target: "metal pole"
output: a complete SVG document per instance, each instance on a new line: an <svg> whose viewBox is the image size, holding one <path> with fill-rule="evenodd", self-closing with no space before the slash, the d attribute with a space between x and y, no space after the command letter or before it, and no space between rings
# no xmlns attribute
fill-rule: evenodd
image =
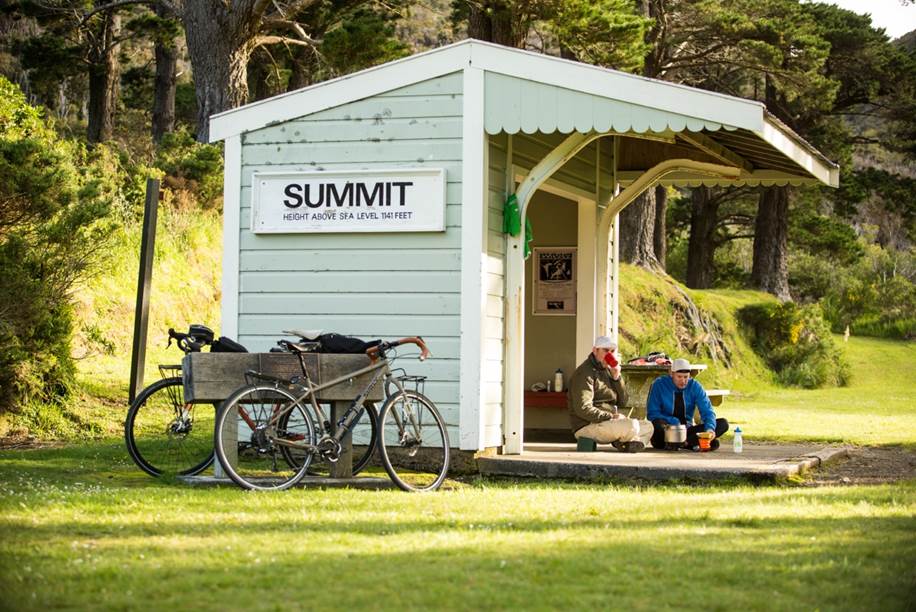
<svg viewBox="0 0 916 612"><path fill-rule="evenodd" d="M149 177L147 181L145 206L141 245L134 327L129 394L129 403L133 402L138 391L143 387L146 341L148 325L149 303L157 219L160 181Z"/></svg>

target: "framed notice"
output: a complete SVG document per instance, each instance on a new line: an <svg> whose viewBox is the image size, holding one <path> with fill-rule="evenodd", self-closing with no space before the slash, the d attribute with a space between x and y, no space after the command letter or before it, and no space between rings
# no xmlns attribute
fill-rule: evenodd
<svg viewBox="0 0 916 612"><path fill-rule="evenodd" d="M445 231L446 178L444 169L414 168L308 172L261 172L252 174L251 232L256 233L321 233Z"/></svg>
<svg viewBox="0 0 916 612"><path fill-rule="evenodd" d="M576 315L576 286L577 280L576 247L540 247L533 250L533 315Z"/></svg>

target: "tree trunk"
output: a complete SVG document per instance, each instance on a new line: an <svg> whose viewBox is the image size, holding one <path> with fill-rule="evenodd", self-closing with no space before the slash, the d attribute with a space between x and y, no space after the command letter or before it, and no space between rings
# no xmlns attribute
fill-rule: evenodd
<svg viewBox="0 0 916 612"><path fill-rule="evenodd" d="M667 241L666 214L667 214L667 189L661 185L655 186L655 217L654 240L654 250L656 258L663 271L666 267Z"/></svg>
<svg viewBox="0 0 916 612"><path fill-rule="evenodd" d="M787 187L770 187L762 191L759 200L755 228L753 255L752 280L757 287L774 295L783 300L791 300L788 284L787 259L788 247L788 214L789 196Z"/></svg>
<svg viewBox="0 0 916 612"><path fill-rule="evenodd" d="M201 142L209 141L209 119L211 115L240 106L248 100L247 65L253 39L260 24L253 21L249 11L231 10L218 3L197 0L184 3L182 17L194 78L198 112L197 140Z"/></svg>
<svg viewBox="0 0 916 612"><path fill-rule="evenodd" d="M255 53L250 56L247 68L247 76L249 91L249 101L253 102L265 99L272 95L269 85L269 63L270 59L263 53Z"/></svg>
<svg viewBox="0 0 916 612"><path fill-rule="evenodd" d="M118 94L117 87L119 79L118 44L115 42L120 32L121 18L115 11L104 11L94 17L96 24L91 36L93 43L89 49L88 64L88 87L89 91L87 137L88 143L96 143L110 140L113 135L114 115ZM99 0L100 4L105 4L104 0Z"/></svg>
<svg viewBox="0 0 916 612"><path fill-rule="evenodd" d="M716 246L715 237L719 200L710 199L710 191L708 187L701 186L693 189L691 197L691 215L688 248L686 283L688 287L696 289L703 289L712 287L715 272L714 259Z"/></svg>
<svg viewBox="0 0 916 612"><path fill-rule="evenodd" d="M311 78L313 63L313 50L298 46L292 52L291 71L287 91L293 91L311 85Z"/></svg>
<svg viewBox="0 0 916 612"><path fill-rule="evenodd" d="M655 217L656 209L654 188L650 188L620 212L620 258L622 262L635 264L652 269L660 267L655 254L653 235L655 230Z"/></svg>
<svg viewBox="0 0 916 612"><path fill-rule="evenodd" d="M155 59L154 104L152 114L152 138L155 143L159 143L165 134L173 131L175 123L175 99L177 79L176 78L178 53L173 40L158 39L155 44ZM161 3L157 3L154 7L155 14L162 19L173 19L174 15Z"/></svg>
<svg viewBox="0 0 916 612"><path fill-rule="evenodd" d="M657 219L657 187L650 187L620 213L620 261L636 264L651 269L663 268L657 254L657 245L665 240L664 234L660 237L656 235L659 223L664 229L664 219ZM653 13L650 0L636 0L636 13L646 17L652 17ZM647 63L644 69L644 76L653 76L654 68L649 61L652 57L651 52L646 57Z"/></svg>
<svg viewBox="0 0 916 612"><path fill-rule="evenodd" d="M499 0L481 5L474 3L469 4L468 37L509 47L520 48L528 32L520 32L515 25L515 18L512 7L503 0Z"/></svg>

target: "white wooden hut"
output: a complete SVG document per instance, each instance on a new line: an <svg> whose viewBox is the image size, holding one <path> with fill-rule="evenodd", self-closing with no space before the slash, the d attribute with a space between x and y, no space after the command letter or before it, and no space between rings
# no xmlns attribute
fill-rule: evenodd
<svg viewBox="0 0 916 612"><path fill-rule="evenodd" d="M449 425L452 445L468 452L496 448L510 454L522 452L524 424L523 390L563 369L568 375L588 352L595 334L617 335L617 213L645 189L656 184L686 185L838 183L838 168L755 102L528 52L467 40L212 116L210 139L225 142L224 246L221 331L256 349L267 350L286 328L316 328L369 338L426 337L435 358L423 364L407 363L411 372L429 375L426 392L439 405ZM575 257L575 275L553 287L522 257L524 232L512 237L503 233L503 206L510 193L517 193L521 213L531 219L542 263Z"/></svg>

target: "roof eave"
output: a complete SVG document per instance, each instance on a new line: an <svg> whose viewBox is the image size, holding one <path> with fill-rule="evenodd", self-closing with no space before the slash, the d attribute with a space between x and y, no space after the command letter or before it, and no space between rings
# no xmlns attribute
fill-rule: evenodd
<svg viewBox="0 0 916 612"><path fill-rule="evenodd" d="M781 152L793 161L807 173L822 183L835 188L839 186L839 166L826 158L815 148L769 113L764 115L764 125L762 131L756 132L757 136Z"/></svg>

